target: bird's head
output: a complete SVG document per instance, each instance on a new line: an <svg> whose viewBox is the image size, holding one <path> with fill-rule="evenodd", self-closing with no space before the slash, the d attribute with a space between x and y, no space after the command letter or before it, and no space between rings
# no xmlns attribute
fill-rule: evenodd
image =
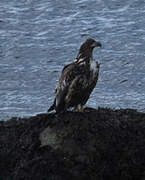
<svg viewBox="0 0 145 180"><path fill-rule="evenodd" d="M93 40L95 39L89 38L81 45L81 48L86 47L89 49L93 49L98 46L99 47L101 47L102 46L100 42Z"/></svg>
<svg viewBox="0 0 145 180"><path fill-rule="evenodd" d="M81 45L77 58L78 60L81 59L90 58L88 59L92 58L92 53L94 48L97 47L101 47L102 46L100 42L93 40L95 39L89 38Z"/></svg>

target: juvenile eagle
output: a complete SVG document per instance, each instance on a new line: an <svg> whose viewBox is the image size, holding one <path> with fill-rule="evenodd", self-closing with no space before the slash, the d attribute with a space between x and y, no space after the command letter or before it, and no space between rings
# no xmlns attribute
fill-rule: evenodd
<svg viewBox="0 0 145 180"><path fill-rule="evenodd" d="M101 47L101 43L96 41L91 38L88 38L81 46L79 52L76 59L71 63L65 66L62 71L61 75L59 79L58 85L55 92L56 94L53 104L48 110L48 112L49 112L55 109L57 113L66 111L68 108L72 107L77 111L83 111L83 107L89 98L89 97L97 82L99 73L99 66L98 62L93 59L93 49L98 46Z"/></svg>

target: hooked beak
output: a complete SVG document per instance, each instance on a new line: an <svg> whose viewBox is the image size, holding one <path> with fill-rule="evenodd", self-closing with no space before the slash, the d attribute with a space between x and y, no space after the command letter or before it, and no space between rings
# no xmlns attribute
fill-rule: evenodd
<svg viewBox="0 0 145 180"><path fill-rule="evenodd" d="M102 44L99 42L95 41L92 45L91 47L95 48L96 47L102 47Z"/></svg>
<svg viewBox="0 0 145 180"><path fill-rule="evenodd" d="M96 42L93 43L93 47L102 47L102 44L101 43L96 41Z"/></svg>

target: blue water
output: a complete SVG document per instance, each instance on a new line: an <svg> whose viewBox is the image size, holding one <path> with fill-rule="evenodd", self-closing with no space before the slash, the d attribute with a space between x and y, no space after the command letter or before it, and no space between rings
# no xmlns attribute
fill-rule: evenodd
<svg viewBox="0 0 145 180"><path fill-rule="evenodd" d="M42 112L46 112L48 108L51 104L54 98L53 90L54 90L61 71L64 65L71 62L76 56L81 43L90 37L100 41L103 45L103 49L95 49L94 56L101 64L100 76L98 83L91 96L87 104L88 106L96 108L99 106L103 107L122 108L135 108L139 110L145 112L145 0L134 0L117 2L113 0L70 0L65 0L61 1L57 0L49 1L51 0L14 0L10 1L6 0L1 0L0 3L0 119L7 119L13 116L30 116Z"/></svg>

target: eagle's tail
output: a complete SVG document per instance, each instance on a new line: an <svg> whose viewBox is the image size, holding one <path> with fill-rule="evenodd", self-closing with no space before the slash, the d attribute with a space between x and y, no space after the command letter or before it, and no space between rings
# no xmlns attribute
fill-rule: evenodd
<svg viewBox="0 0 145 180"><path fill-rule="evenodd" d="M55 108L54 107L54 103L52 106L51 105L47 111L48 112L50 112L54 110Z"/></svg>
<svg viewBox="0 0 145 180"><path fill-rule="evenodd" d="M55 100L54 102L49 108L47 111L48 112L50 112L54 110L55 108Z"/></svg>
<svg viewBox="0 0 145 180"><path fill-rule="evenodd" d="M56 98L53 103L49 108L47 111L48 112L50 112L54 110L57 112L55 113L61 113L66 111L65 107L64 106L64 102L61 102L57 107L56 104Z"/></svg>

